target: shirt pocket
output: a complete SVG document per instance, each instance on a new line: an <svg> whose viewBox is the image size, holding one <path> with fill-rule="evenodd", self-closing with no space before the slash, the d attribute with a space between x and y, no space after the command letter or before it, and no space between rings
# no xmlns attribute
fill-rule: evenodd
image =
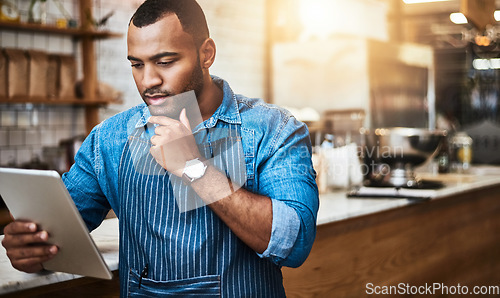
<svg viewBox="0 0 500 298"><path fill-rule="evenodd" d="M209 297L221 297L221 288L220 275L210 275L170 281L157 281L143 277L142 280L139 274L135 270L130 270L129 274L128 291L128 297Z"/></svg>

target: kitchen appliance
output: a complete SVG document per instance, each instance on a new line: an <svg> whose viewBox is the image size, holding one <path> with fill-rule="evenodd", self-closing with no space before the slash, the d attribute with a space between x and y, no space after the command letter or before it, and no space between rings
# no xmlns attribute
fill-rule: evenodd
<svg viewBox="0 0 500 298"><path fill-rule="evenodd" d="M274 104L297 108L311 108L327 117L330 110L334 111L363 110L363 126L372 128L402 126L435 128L435 101L434 50L431 46L411 43L399 43L368 39L342 35L336 35L327 40L280 43L273 46L272 96Z"/></svg>
<svg viewBox="0 0 500 298"><path fill-rule="evenodd" d="M379 128L372 131L362 130L362 134L366 143L361 154L364 162L363 169L365 176L365 185L372 187L419 188L425 187L424 182L417 178L414 173L415 167L423 164L434 156L447 133L442 130L432 130L416 128L396 127L391 128Z"/></svg>

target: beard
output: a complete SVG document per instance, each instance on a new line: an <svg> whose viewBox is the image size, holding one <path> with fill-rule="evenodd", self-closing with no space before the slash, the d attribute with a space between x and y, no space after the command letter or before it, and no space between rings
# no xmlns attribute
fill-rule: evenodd
<svg viewBox="0 0 500 298"><path fill-rule="evenodd" d="M160 105L149 105L149 110L153 116L166 116L178 120L181 110L186 107L187 103L182 100L182 97L176 98L175 95L181 94L190 91L194 91L196 98L198 98L204 86L203 76L203 72L200 65L198 63L193 70L187 82L185 82L185 86L180 92L176 93L170 90L164 90L160 88L149 88L145 90L142 94L143 101L147 104L145 99L147 95L154 94L158 96L164 97L168 97L164 103Z"/></svg>

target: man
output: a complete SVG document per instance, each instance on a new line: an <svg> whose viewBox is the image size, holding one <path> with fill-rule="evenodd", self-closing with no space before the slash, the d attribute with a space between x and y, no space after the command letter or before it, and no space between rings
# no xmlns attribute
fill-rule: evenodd
<svg viewBox="0 0 500 298"><path fill-rule="evenodd" d="M217 50L214 41L210 38L204 14L195 0L148 0L138 8L131 20L127 36L128 54L135 83L145 103L114 116L95 127L82 146L75 159L75 165L62 177L90 231L98 226L112 207L120 221L120 279L122 296L181 295L239 297L281 297L285 295L282 283L281 266L299 267L308 255L315 237L315 225L318 206L318 194L311 162L311 148L307 128L286 111L258 100L234 94L226 81L208 74ZM5 228L4 246L13 266L21 271L34 272L42 270L42 263L57 254L57 247L49 244L49 233L37 230L36 223L14 222ZM166 103L170 97L194 90L203 122L191 124L187 110L182 108L178 117L150 116L155 106L170 108ZM239 189L236 172L225 171L221 164L230 163L225 169L233 167L234 157L226 162L217 151L217 141L231 139L243 163L240 169L245 175ZM176 202L180 195L192 192L204 204L183 211ZM227 132L225 137L216 140L216 129ZM184 200L194 199L186 195Z"/></svg>

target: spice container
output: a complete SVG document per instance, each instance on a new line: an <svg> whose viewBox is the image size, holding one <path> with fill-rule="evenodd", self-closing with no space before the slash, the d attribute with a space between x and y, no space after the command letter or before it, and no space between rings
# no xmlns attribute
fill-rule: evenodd
<svg viewBox="0 0 500 298"><path fill-rule="evenodd" d="M472 145L473 141L471 137L464 132L457 132L453 137L451 141L451 153L450 157L451 167L451 171L457 173L467 173L470 167L472 159Z"/></svg>

